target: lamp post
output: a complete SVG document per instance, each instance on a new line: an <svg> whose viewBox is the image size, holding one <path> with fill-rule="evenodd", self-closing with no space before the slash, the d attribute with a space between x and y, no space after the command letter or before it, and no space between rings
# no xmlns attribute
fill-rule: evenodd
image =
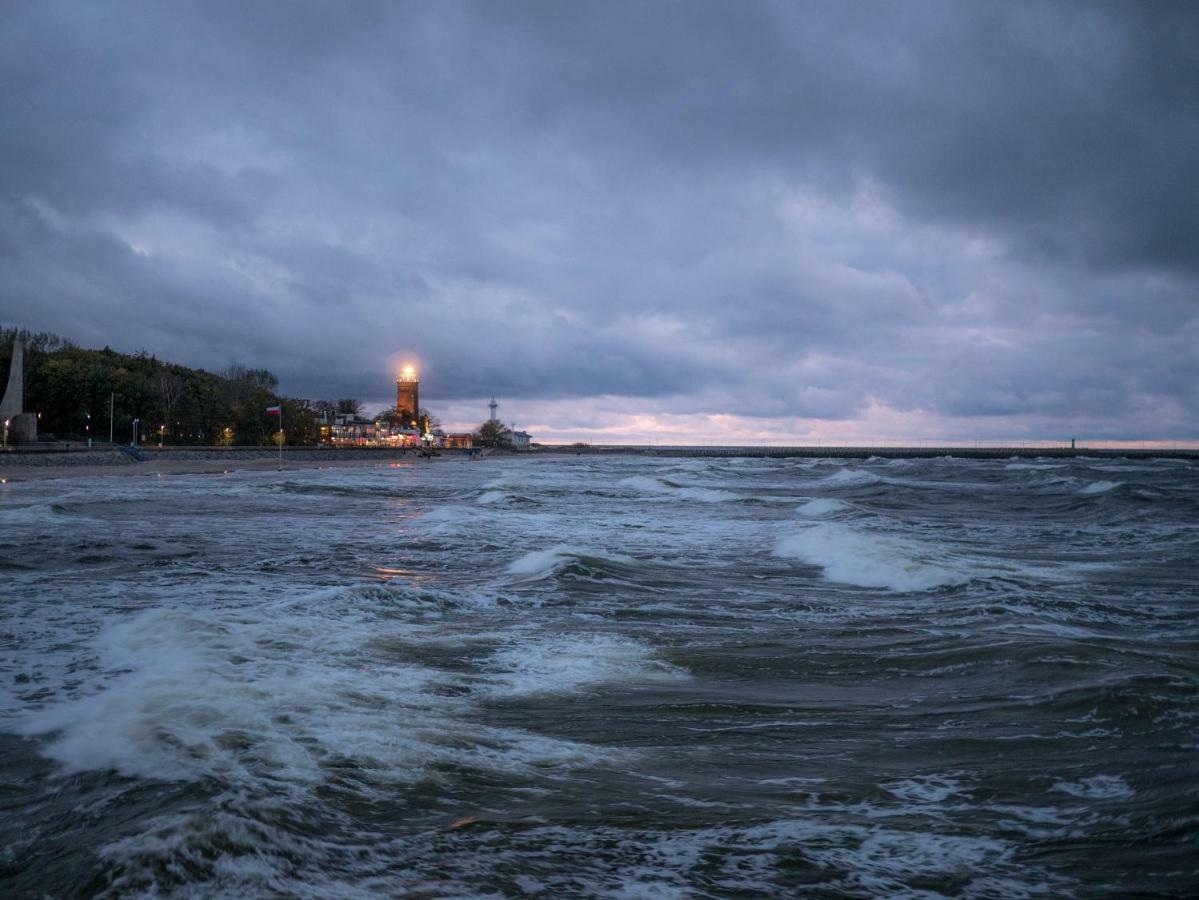
<svg viewBox="0 0 1199 900"><path fill-rule="evenodd" d="M9 428L10 420L5 418L4 423L3 442L3 446L6 450L7 446L7 437Z"/></svg>
<svg viewBox="0 0 1199 900"><path fill-rule="evenodd" d="M165 428L165 424L160 424L159 435L159 443L158 445L160 449L163 447L163 440Z"/></svg>
<svg viewBox="0 0 1199 900"><path fill-rule="evenodd" d="M132 422L131 447L136 448L137 444L138 428L140 422L140 418L134 418Z"/></svg>

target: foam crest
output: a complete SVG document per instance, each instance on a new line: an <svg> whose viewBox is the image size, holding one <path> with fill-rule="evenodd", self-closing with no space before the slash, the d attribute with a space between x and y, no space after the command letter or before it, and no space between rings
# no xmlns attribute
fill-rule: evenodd
<svg viewBox="0 0 1199 900"><path fill-rule="evenodd" d="M851 469L845 468L837 471L817 481L816 484L832 487L851 487L862 486L879 483L883 480L880 476L870 472L858 469Z"/></svg>
<svg viewBox="0 0 1199 900"><path fill-rule="evenodd" d="M664 493L669 492L670 487L658 479L642 475L635 475L623 478L618 483L624 486L647 492L656 493Z"/></svg>
<svg viewBox="0 0 1199 900"><path fill-rule="evenodd" d="M696 485L677 484L667 480L640 475L636 475L621 479L620 484L646 493L675 496L702 502L722 502L740 499L739 495L730 491Z"/></svg>
<svg viewBox="0 0 1199 900"><path fill-rule="evenodd" d="M513 644L495 652L488 661L487 668L497 673L488 691L493 695L509 697L575 692L598 684L681 678L686 676L685 671L656 658L653 649L640 641L615 635L595 634L540 638Z"/></svg>
<svg viewBox="0 0 1199 900"><path fill-rule="evenodd" d="M154 609L106 629L94 646L102 670L90 692L26 713L16 724L20 734L48 738L40 751L69 772L112 770L127 775L175 782L217 778L223 784L281 788L302 796L320 785L343 777L347 760L364 784L407 783L427 776L427 766L450 763L489 770L522 771L525 767L595 760L598 750L509 729L481 727L468 721L469 700L442 690L456 676L437 670L375 658L364 664L364 652L382 631L379 618L352 615L312 616L294 605L285 617L208 616L195 612ZM326 652L311 653L319 635ZM297 647L310 650L297 663Z"/></svg>
<svg viewBox="0 0 1199 900"><path fill-rule="evenodd" d="M1101 480L1093 482L1082 488L1079 492L1080 494L1091 495L1105 493L1120 486L1121 482L1116 482Z"/></svg>
<svg viewBox="0 0 1199 900"><path fill-rule="evenodd" d="M781 540L776 547L775 554L780 557L793 558L821 567L828 580L866 587L886 588L897 591L920 591L966 582L969 576L934 560L931 549L914 541L864 532L836 523L818 523Z"/></svg>
<svg viewBox="0 0 1199 900"><path fill-rule="evenodd" d="M507 568L507 573L529 580L538 580L555 574L573 563L591 561L626 564L634 563L631 557L618 554L607 554L587 548L577 548L565 545L556 545L549 548L530 552L515 560Z"/></svg>
<svg viewBox="0 0 1199 900"><path fill-rule="evenodd" d="M829 498L819 498L808 501L796 509L800 514L810 517L819 517L851 508L848 504L840 500Z"/></svg>

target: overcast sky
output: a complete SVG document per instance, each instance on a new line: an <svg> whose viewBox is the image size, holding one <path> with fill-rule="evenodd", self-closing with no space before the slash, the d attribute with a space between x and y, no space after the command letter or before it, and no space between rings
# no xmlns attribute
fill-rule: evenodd
<svg viewBox="0 0 1199 900"><path fill-rule="evenodd" d="M6 3L0 21L0 323L58 332L85 346L112 346L215 370L234 362L275 370L289 395L388 402L399 363L420 362L423 400L450 425L481 422L493 393L502 415L544 438L611 440L1046 438L1199 438L1199 3L901 2L633 2L59 3Z"/></svg>

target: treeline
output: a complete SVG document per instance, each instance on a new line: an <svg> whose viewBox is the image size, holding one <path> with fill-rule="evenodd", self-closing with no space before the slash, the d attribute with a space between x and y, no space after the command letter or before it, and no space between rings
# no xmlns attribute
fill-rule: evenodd
<svg viewBox="0 0 1199 900"><path fill-rule="evenodd" d="M39 434L44 438L109 440L110 401L113 439L120 444L130 442L134 419L140 420L139 430L145 444L157 443L160 436L166 445L267 445L276 442L279 420L264 413L268 406L282 405L286 443L292 445L315 444L319 437L317 417L356 401L328 402L282 397L276 393L279 381L270 371L234 366L218 374L161 361L144 351L131 355L109 350L85 350L56 335L0 327L0 387L7 382L14 338L25 341L25 411L39 414Z"/></svg>

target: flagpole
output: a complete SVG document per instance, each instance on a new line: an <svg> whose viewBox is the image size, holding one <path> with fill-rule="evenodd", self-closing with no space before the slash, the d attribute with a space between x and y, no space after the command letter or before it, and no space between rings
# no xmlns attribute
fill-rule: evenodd
<svg viewBox="0 0 1199 900"><path fill-rule="evenodd" d="M284 434L283 433L283 408L280 402L279 409L279 436L278 459L280 470L282 467L282 450Z"/></svg>

